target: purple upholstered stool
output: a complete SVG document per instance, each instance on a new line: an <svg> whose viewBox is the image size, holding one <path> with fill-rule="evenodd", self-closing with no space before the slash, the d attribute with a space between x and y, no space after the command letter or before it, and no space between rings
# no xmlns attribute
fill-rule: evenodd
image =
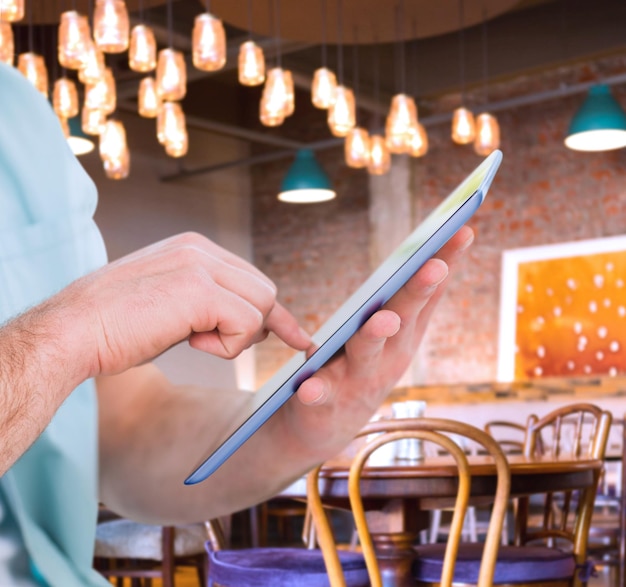
<svg viewBox="0 0 626 587"><path fill-rule="evenodd" d="M329 581L321 551L301 548L250 548L238 550L224 550L214 551L208 542L206 546L209 558L208 587L213 587L214 583L228 587L295 587L329 587ZM347 551L338 552L348 587L368 587L370 583L364 560L360 553Z"/></svg>
<svg viewBox="0 0 626 587"><path fill-rule="evenodd" d="M510 584L571 579L576 571L576 564L573 555L554 548L539 546L502 546L499 548L493 584ZM440 582L446 545L437 543L415 547L417 556L413 566L413 577L420 582ZM479 543L467 543L460 546L455 567L454 582L477 584L483 546ZM581 572L589 574L590 570L585 567Z"/></svg>

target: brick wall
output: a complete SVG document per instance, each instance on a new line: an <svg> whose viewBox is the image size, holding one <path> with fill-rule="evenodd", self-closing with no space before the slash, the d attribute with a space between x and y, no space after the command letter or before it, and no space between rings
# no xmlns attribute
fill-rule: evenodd
<svg viewBox="0 0 626 587"><path fill-rule="evenodd" d="M420 367L417 383L439 383L489 381L496 377L501 252L505 249L614 235L626 232L626 150L595 154L571 152L562 145L568 123L585 96L580 95L512 109L498 114L501 127L504 162L485 203L471 223L476 232L476 241L464 264L451 276L448 289L433 319L417 357ZM320 152L318 156L330 175L340 196L334 202L307 206L294 206L276 202L275 195L289 162L280 162L253 168L253 239L256 264L278 283L280 298L301 320L312 333L369 273L368 260L369 231L367 181L365 173L344 167L341 149ZM452 145L447 124L429 128L430 151L425 158L412 161L413 206L416 221L437 204L480 160L470 148ZM519 78L495 85L490 90L492 100L527 94L567 81L579 81L626 70L626 59L615 57L531 77ZM276 340L270 339L259 349L257 374L261 383L290 355ZM451 110L456 104L452 95L429 105L435 109ZM613 94L626 106L626 89L616 87Z"/></svg>

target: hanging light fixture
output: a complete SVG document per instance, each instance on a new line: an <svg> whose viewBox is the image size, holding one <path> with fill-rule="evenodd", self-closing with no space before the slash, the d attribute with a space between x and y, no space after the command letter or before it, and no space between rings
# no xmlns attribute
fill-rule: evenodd
<svg viewBox="0 0 626 587"><path fill-rule="evenodd" d="M156 57L157 47L154 33L150 27L144 24L139 24L133 27L130 37L129 56L129 66L133 71L142 72L153 71L156 67Z"/></svg>
<svg viewBox="0 0 626 587"><path fill-rule="evenodd" d="M90 84L94 84L104 76L105 66L104 54L102 52L92 39L89 37L85 51L85 64L78 72L79 81L86 85Z"/></svg>
<svg viewBox="0 0 626 587"><path fill-rule="evenodd" d="M88 135L100 135L104 129L106 121L106 116L101 108L90 108L86 101L83 105L81 112L81 127L84 133Z"/></svg>
<svg viewBox="0 0 626 587"><path fill-rule="evenodd" d="M398 154L407 152L410 139L418 123L417 107L413 98L403 93L393 96L390 109L386 123L385 131L387 146L391 153Z"/></svg>
<svg viewBox="0 0 626 587"><path fill-rule="evenodd" d="M162 104L162 99L157 91L155 79L151 77L145 77L140 82L138 98L138 112L140 116L147 118L154 118L157 116Z"/></svg>
<svg viewBox="0 0 626 587"><path fill-rule="evenodd" d="M56 80L53 87L53 106L54 110L60 118L70 119L76 116L79 112L78 95L76 84L70 79L64 77Z"/></svg>
<svg viewBox="0 0 626 587"><path fill-rule="evenodd" d="M103 80L106 86L104 103L102 109L105 114L111 114L116 110L117 101L116 82L111 68L107 67L106 66Z"/></svg>
<svg viewBox="0 0 626 587"><path fill-rule="evenodd" d="M166 48L159 51L158 62L156 76L157 89L163 100L171 101L182 100L186 93L186 67L183 54L180 52L170 48Z"/></svg>
<svg viewBox="0 0 626 587"><path fill-rule="evenodd" d="M266 126L277 126L283 123L285 117L293 113L293 79L290 72L287 72L278 66L269 70L263 91L260 106L260 118L262 123Z"/></svg>
<svg viewBox="0 0 626 587"><path fill-rule="evenodd" d="M370 148L369 159L367 167L368 173L375 175L382 175L387 173L391 167L391 154L387 146L385 138L384 136L375 134L370 136Z"/></svg>
<svg viewBox="0 0 626 587"><path fill-rule="evenodd" d="M321 60L322 66L314 71L311 93L312 102L315 107L322 109L327 109L334 102L337 83L336 74L327 67L327 36L326 31L327 21L326 0L320 0L321 4L321 35L322 39L321 46Z"/></svg>
<svg viewBox="0 0 626 587"><path fill-rule="evenodd" d="M66 136L72 152L77 156L89 153L94 150L95 146L94 142L85 134L81 127L81 122L78 116L73 116L67 121L68 129L68 133Z"/></svg>
<svg viewBox="0 0 626 587"><path fill-rule="evenodd" d="M370 152L370 138L367 130L361 127L357 127L350 130L346 137L344 145L344 151L346 164L350 167L355 168L366 168L369 162Z"/></svg>
<svg viewBox="0 0 626 587"><path fill-rule="evenodd" d="M101 159L102 159L106 176L111 179L122 179L128 176L130 168L130 155L126 140L126 135L124 127L120 121L114 120L108 120L100 137L99 150Z"/></svg>
<svg viewBox="0 0 626 587"><path fill-rule="evenodd" d="M11 23L0 21L0 61L8 65L13 65L14 57L14 37Z"/></svg>
<svg viewBox="0 0 626 587"><path fill-rule="evenodd" d="M107 83L104 76L94 84L87 84L85 87L84 104L87 109L92 110L101 110L104 114L104 111L107 99Z"/></svg>
<svg viewBox="0 0 626 587"><path fill-rule="evenodd" d="M413 157L421 157L427 154L429 146L428 137L424 126L418 122L417 126L412 131L409 140L407 153Z"/></svg>
<svg viewBox="0 0 626 587"><path fill-rule="evenodd" d="M90 36L90 32L87 18L73 10L63 12L61 16L58 33L58 59L61 66L65 68L79 70L85 67L88 57L88 47Z"/></svg>
<svg viewBox="0 0 626 587"><path fill-rule="evenodd" d="M167 103L163 109L164 117L162 124L163 142L166 152L169 156L178 158L184 156L188 150L188 136L184 112L179 103Z"/></svg>
<svg viewBox="0 0 626 587"><path fill-rule="evenodd" d="M313 203L327 201L336 197L336 193L332 188L330 180L316 159L313 150L300 148L281 185L281 190L277 197L280 201L292 203Z"/></svg>
<svg viewBox="0 0 626 587"><path fill-rule="evenodd" d="M327 121L331 132L334 136L341 137L345 137L348 133L356 125L356 108L353 90L342 85L338 85L335 92L335 99L328 109Z"/></svg>
<svg viewBox="0 0 626 587"><path fill-rule="evenodd" d="M129 31L130 25L128 12L124 0L96 0L94 15L94 38L96 43L101 50L106 53L119 53L128 49L129 43Z"/></svg>
<svg viewBox="0 0 626 587"><path fill-rule="evenodd" d="M600 84L591 87L585 100L573 118L569 126L565 144L568 148L579 151L606 151L626 147L626 114L612 94L608 85Z"/></svg>
<svg viewBox="0 0 626 587"><path fill-rule="evenodd" d="M476 135L474 143L474 149L477 154L485 157L500 146L500 131L497 119L492 115L488 113L481 113L476 120Z"/></svg>
<svg viewBox="0 0 626 587"><path fill-rule="evenodd" d="M476 133L475 120L472 111L463 106L465 99L465 63L464 14L464 0L458 0L459 16L459 66L461 106L454 111L452 119L451 132L451 136L454 143L462 145L468 144L474 141Z"/></svg>
<svg viewBox="0 0 626 587"><path fill-rule="evenodd" d="M485 156L489 154L500 146L500 129L499 124L495 116L487 112L484 112L476 117L476 135L474 141L474 150L478 155ZM483 8L482 38L483 54L484 99L485 104L488 104L488 55L487 32L487 15L486 8Z"/></svg>
<svg viewBox="0 0 626 587"><path fill-rule="evenodd" d="M21 20L24 18L25 10L25 4L24 0L0 0L0 20L6 22L16 22Z"/></svg>
<svg viewBox="0 0 626 587"><path fill-rule="evenodd" d="M265 79L265 61L262 48L249 39L240 46L238 60L238 79L241 84L247 86L256 86L262 84Z"/></svg>
<svg viewBox="0 0 626 587"><path fill-rule="evenodd" d="M194 66L199 70L208 71L216 71L222 68L226 61L226 37L224 27L222 21L209 13L209 4L207 0L207 12L199 15L195 18L192 36L192 58Z"/></svg>
<svg viewBox="0 0 626 587"><path fill-rule="evenodd" d="M48 72L43 57L33 52L27 52L18 55L18 70L48 99Z"/></svg>

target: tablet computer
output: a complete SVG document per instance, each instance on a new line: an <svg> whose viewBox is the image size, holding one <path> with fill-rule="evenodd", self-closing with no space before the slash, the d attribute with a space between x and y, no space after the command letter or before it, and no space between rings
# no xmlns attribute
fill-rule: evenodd
<svg viewBox="0 0 626 587"><path fill-rule="evenodd" d="M502 159L501 151L496 150L485 159L391 254L378 268L312 337L317 349L308 359L303 352L297 354L286 364L242 405L238 405L236 414L225 415L224 428L217 436L218 440L214 447L209 447L210 454L195 468L184 482L189 485L197 483L207 478L268 420L283 404L293 396L302 382L311 376L335 354L370 316L384 305L420 267L440 249L468 220L482 203Z"/></svg>

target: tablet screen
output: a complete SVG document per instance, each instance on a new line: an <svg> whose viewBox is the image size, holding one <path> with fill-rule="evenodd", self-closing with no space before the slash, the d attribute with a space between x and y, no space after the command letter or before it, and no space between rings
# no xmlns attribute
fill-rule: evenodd
<svg viewBox="0 0 626 587"><path fill-rule="evenodd" d="M184 483L193 484L204 479L216 469L280 407L295 393L302 382L313 374L329 360L370 316L384 304L428 259L434 255L473 214L482 202L502 159L501 151L494 151L411 233L325 323L312 337L317 349L308 359L303 352L297 354L288 362L243 404L238 404L231 414L223 414L224 427L217 435L215 447L207 447L209 454Z"/></svg>

